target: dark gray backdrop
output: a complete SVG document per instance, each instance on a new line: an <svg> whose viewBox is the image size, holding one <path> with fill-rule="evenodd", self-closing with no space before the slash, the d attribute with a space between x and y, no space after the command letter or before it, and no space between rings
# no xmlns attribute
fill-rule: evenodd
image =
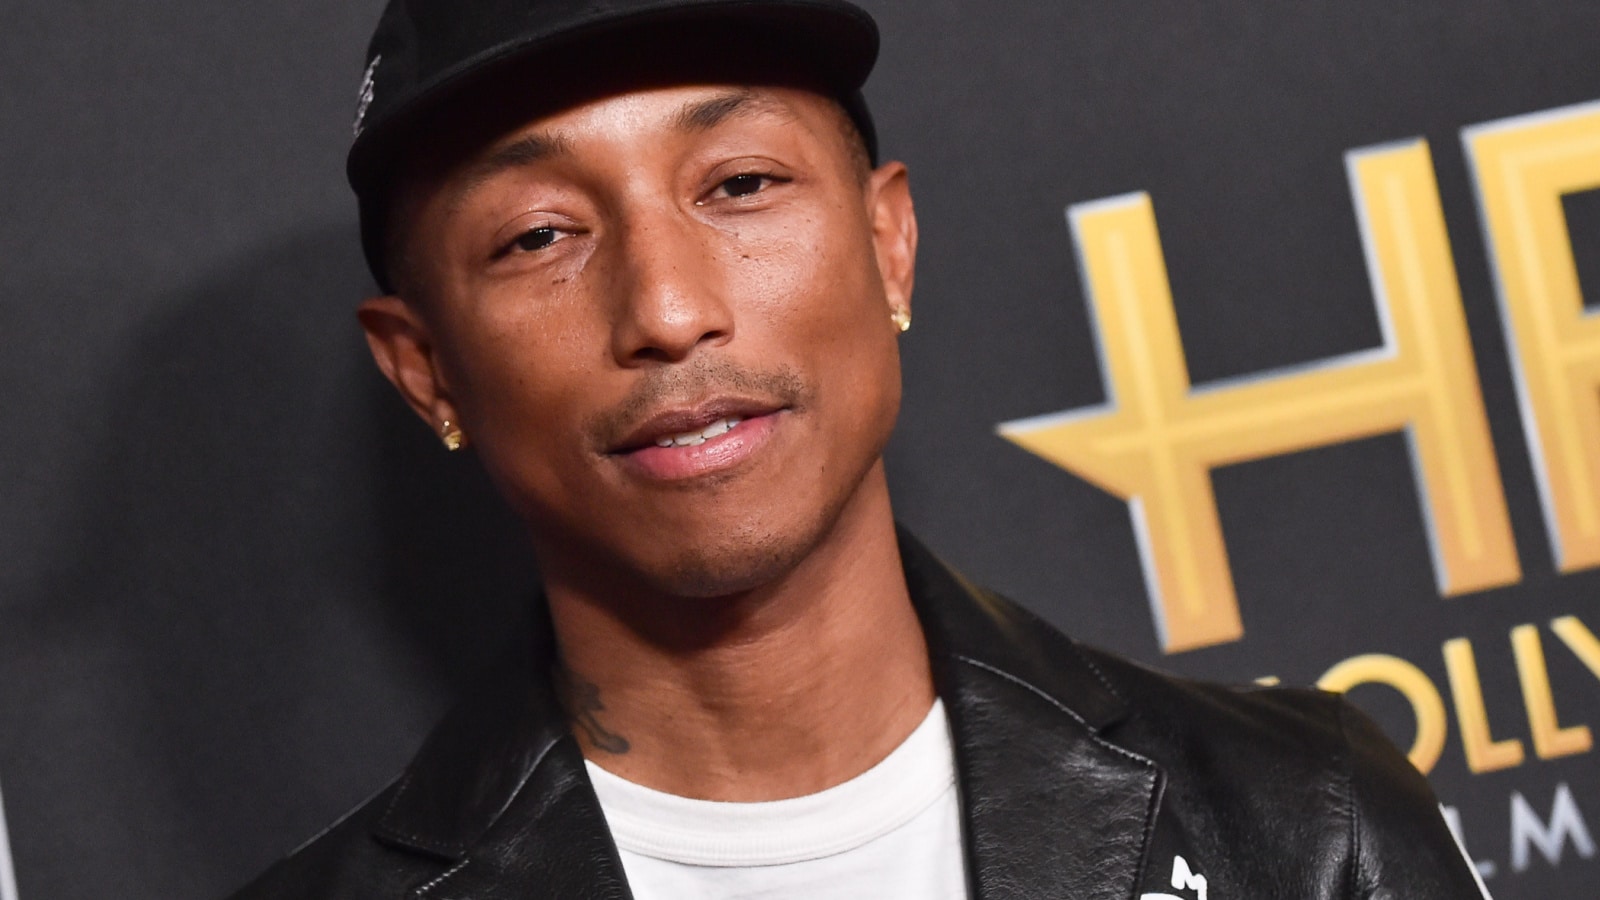
<svg viewBox="0 0 1600 900"><path fill-rule="evenodd" d="M1600 575L1554 573L1530 475L1458 132L1465 125L1600 98L1594 6L1585 2L1047 3L1028 0L877 2L886 52L869 91L889 153L910 162L924 231L915 328L905 342L908 393L890 464L900 515L951 561L1082 637L1182 671L1242 680L1269 673L1304 684L1345 656L1386 651L1416 662L1443 689L1442 640L1473 638L1497 736L1527 737L1506 630L1560 615L1590 616ZM512 631L532 576L515 532L468 459L447 459L370 370L351 310L367 289L341 166L366 35L381 3L19 0L0 19L0 385L0 776L21 898L218 897L392 777L447 701ZM1244 642L1163 658L1154 636L1125 504L995 437L997 422L1100 402L1104 394L1062 208L1135 189L1154 195L1195 382L1367 348L1380 340L1341 161L1344 150L1415 136L1430 138L1525 577L1514 587L1447 602L1437 599L1403 439L1383 437L1226 469L1215 480L1247 628ZM1600 814L1600 776L1589 753L1477 776L1466 772L1452 716L1450 741L1432 780L1462 816L1474 855L1498 867L1490 886L1501 899L1591 895L1597 867L1570 841L1558 868L1536 852L1526 872L1510 871L1508 804L1516 791L1546 818L1562 783L1586 817ZM1545 632L1563 723L1600 722L1598 682ZM1406 707L1380 688L1357 693L1402 743L1411 740ZM1600 230L1574 218L1579 255L1596 253Z"/></svg>

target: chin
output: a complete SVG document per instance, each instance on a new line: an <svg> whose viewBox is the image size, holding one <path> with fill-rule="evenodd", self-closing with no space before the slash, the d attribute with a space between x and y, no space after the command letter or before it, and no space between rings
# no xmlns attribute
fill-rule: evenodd
<svg viewBox="0 0 1600 900"><path fill-rule="evenodd" d="M685 598L709 599L744 594L781 580L803 562L821 541L825 529L823 522L777 527L754 524L715 533L699 533L690 541L669 549L667 555L648 566L649 578L662 593Z"/></svg>

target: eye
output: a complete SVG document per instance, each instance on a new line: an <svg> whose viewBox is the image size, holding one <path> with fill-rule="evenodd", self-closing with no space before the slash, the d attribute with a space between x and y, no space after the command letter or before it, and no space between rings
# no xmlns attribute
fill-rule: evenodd
<svg viewBox="0 0 1600 900"><path fill-rule="evenodd" d="M498 259L514 255L538 253L571 236L572 232L558 225L542 225L519 232L496 251L493 258Z"/></svg>
<svg viewBox="0 0 1600 900"><path fill-rule="evenodd" d="M699 205L718 199L740 199L754 196L788 180L777 176L755 172L748 172L731 176L717 184L707 199L699 201Z"/></svg>
<svg viewBox="0 0 1600 900"><path fill-rule="evenodd" d="M734 176L723 182L719 188L729 196L741 197L753 194L763 189L771 179L766 176L746 173Z"/></svg>
<svg viewBox="0 0 1600 900"><path fill-rule="evenodd" d="M530 230L521 234L506 248L506 252L533 252L547 248L561 238L560 233L553 227L545 226Z"/></svg>

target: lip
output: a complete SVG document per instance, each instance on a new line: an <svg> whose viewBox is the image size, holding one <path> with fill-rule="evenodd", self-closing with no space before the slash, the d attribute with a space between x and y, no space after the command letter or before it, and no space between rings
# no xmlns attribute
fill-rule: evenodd
<svg viewBox="0 0 1600 900"><path fill-rule="evenodd" d="M633 475L657 482L677 482L727 470L749 458L769 441L787 408L772 402L727 398L710 401L688 408L669 410L655 414L633 429L607 453L607 457L618 461ZM740 418L739 424L725 433L691 446L658 446L657 441L662 438L702 429L729 416Z"/></svg>
<svg viewBox="0 0 1600 900"><path fill-rule="evenodd" d="M634 427L607 451L607 455L624 455L655 447L657 441L662 438L700 430L724 418L736 417L746 421L772 415L783 410L783 406L766 401L736 398L716 398L690 407L671 409L658 412Z"/></svg>

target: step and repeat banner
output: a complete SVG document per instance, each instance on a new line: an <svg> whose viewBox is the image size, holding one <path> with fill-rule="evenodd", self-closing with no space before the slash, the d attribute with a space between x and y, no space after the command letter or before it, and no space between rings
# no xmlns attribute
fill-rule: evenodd
<svg viewBox="0 0 1600 900"><path fill-rule="evenodd" d="M910 164L923 235L913 330L905 337L906 405L889 457L898 515L951 563L1083 639L1192 676L1347 690L1431 778L1462 841L1499 900L1593 896L1600 815L1600 295L1600 13L1585 2L1041 3L1034 0L876 0L885 54L868 92L889 154ZM534 575L516 529L469 458L448 458L371 370L352 310L369 289L341 171L364 43L381 3L19 3L0 39L0 248L0 481L5 491L0 602L0 898L217 898L393 778L441 712L524 621Z"/></svg>

